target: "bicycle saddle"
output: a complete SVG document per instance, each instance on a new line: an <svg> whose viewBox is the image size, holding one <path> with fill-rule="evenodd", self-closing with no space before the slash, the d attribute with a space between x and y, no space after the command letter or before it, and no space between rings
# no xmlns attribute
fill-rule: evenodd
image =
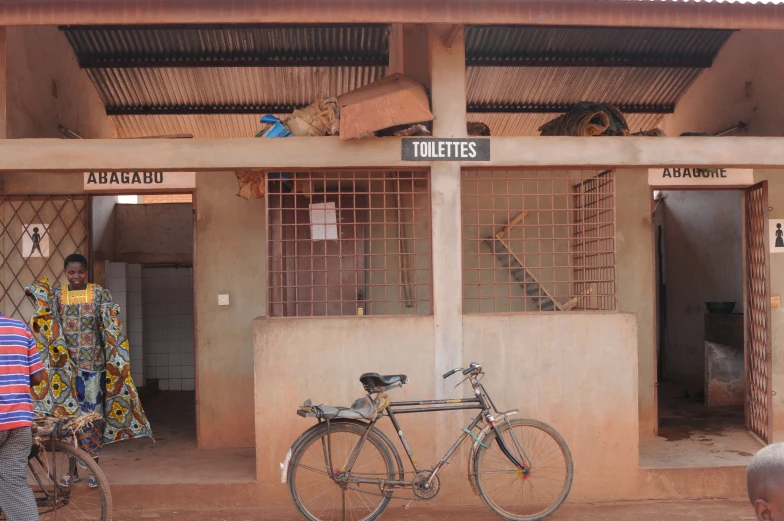
<svg viewBox="0 0 784 521"><path fill-rule="evenodd" d="M402 374L394 375L380 375L377 373L366 373L360 376L360 381L365 389L368 393L381 392L387 389L388 387L398 383L402 384L406 384L408 380L407 376Z"/></svg>

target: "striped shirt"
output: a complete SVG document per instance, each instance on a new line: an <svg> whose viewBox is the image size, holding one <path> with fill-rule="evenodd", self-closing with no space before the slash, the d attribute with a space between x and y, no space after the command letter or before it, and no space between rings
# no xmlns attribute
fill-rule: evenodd
<svg viewBox="0 0 784 521"><path fill-rule="evenodd" d="M42 371L43 367L34 338L26 325L18 320L7 317L0 314L0 431L31 426L33 421L33 408L30 384L30 376Z"/></svg>

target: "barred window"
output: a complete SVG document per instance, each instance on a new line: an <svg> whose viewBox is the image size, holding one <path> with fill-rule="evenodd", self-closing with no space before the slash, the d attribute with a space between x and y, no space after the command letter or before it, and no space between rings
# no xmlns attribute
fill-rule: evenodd
<svg viewBox="0 0 784 521"><path fill-rule="evenodd" d="M431 314L432 307L430 191L427 173L415 171L393 172L357 171L311 171L294 173L267 173L267 184L269 317Z"/></svg>
<svg viewBox="0 0 784 521"><path fill-rule="evenodd" d="M462 173L463 301L464 313L519 312L589 310L615 310L617 306L615 239L615 174L613 170L539 171L521 169L503 170L465 169Z"/></svg>

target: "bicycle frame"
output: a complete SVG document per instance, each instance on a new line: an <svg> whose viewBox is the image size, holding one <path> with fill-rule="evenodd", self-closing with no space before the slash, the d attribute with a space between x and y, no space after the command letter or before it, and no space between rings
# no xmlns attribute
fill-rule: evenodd
<svg viewBox="0 0 784 521"><path fill-rule="evenodd" d="M472 398L411 401L390 402L384 411L391 421L415 472L421 472L419 467L397 419L396 414L409 414L435 412L469 410L480 410L477 415L434 467L428 480L429 484L444 467L469 436L479 443L482 441L472 432L484 419L496 433L496 439L502 452L516 468L525 474L530 473L530 467L524 454L524 461L520 462L509 449L502 438L497 426L497 420L505 419L509 415L514 414L518 411L499 412L476 375L468 375L476 397ZM340 474L345 475L350 472L369 434L383 415L366 424L367 430L349 457ZM406 487L412 484L408 481L390 480L366 478L352 478L352 482ZM327 462L330 474L335 479L331 458L331 448L327 448L328 454ZM517 449L522 452L522 447L517 444ZM490 413L491 406L496 415ZM329 435L326 443L330 444Z"/></svg>
<svg viewBox="0 0 784 521"><path fill-rule="evenodd" d="M35 496L36 503L39 508L44 507L50 507L55 511L59 506L59 488L57 485L57 463L56 458L52 457L52 462L49 469L41 458L41 452L34 449L34 455L31 451L31 455L28 459L28 468L41 490L42 496ZM43 470L48 468L48 477L55 485L53 488L54 496L50 495L45 484L31 463L34 458ZM49 441L51 446L50 449L52 454L56 454L55 443L55 439L53 436Z"/></svg>

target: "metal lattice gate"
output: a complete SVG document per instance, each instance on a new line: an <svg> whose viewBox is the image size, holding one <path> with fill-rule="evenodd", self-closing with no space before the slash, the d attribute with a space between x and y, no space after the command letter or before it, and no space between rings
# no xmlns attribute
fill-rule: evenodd
<svg viewBox="0 0 784 521"><path fill-rule="evenodd" d="M746 403L745 412L747 428L765 442L770 442L772 418L772 391L771 386L772 364L771 338L770 278L769 259L768 216L767 183L763 182L746 189L744 217L745 221L744 253L745 269L745 352L746 373L745 378Z"/></svg>
<svg viewBox="0 0 784 521"><path fill-rule="evenodd" d="M42 277L48 277L51 283L64 280L63 260L71 253L89 254L89 205L87 196L0 196L0 312L27 322L33 313L33 309L24 292L26 286Z"/></svg>

